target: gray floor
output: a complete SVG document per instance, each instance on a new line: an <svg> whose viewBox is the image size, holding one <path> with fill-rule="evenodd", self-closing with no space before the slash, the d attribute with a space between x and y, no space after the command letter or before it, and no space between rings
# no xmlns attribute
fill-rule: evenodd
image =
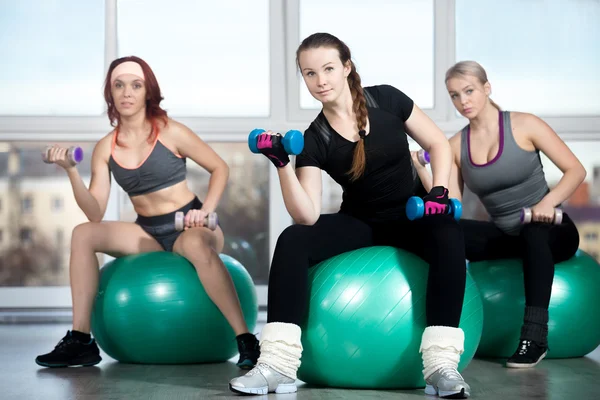
<svg viewBox="0 0 600 400"><path fill-rule="evenodd" d="M103 360L97 367L60 369L46 369L38 367L34 362L35 355L49 351L64 334L69 325L0 325L0 399L61 399L101 400L108 399L170 399L239 398L228 391L227 381L241 372L232 362L208 365L152 366L118 364L103 353ZM508 370L495 360L474 360L463 373L473 389L472 399L563 399L572 400L600 398L600 347L585 358L562 360L545 360L533 370ZM403 391L344 390L340 389L311 388L302 383L297 394L287 395L269 395L269 398L294 399L424 399L423 390Z"/></svg>

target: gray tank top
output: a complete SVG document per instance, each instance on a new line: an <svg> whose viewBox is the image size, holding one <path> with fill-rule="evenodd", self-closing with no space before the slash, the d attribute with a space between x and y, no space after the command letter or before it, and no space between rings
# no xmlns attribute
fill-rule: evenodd
<svg viewBox="0 0 600 400"><path fill-rule="evenodd" d="M470 124L463 128L461 136L461 169L463 180L470 190L477 195L498 228L510 235L518 235L521 229L520 214L522 207L531 207L537 204L549 191L538 150L532 151L526 151L518 146L513 136L509 112L500 111L499 116L500 135L499 140L499 149L495 158L483 165L475 164L470 156Z"/></svg>
<svg viewBox="0 0 600 400"><path fill-rule="evenodd" d="M111 154L108 161L109 167L116 181L129 196L136 196L154 192L159 190L176 184L186 179L186 159L176 155L168 148L161 143L158 133L150 153L143 162L135 168L125 168L113 157L116 140L116 133L113 137L113 141L111 149Z"/></svg>

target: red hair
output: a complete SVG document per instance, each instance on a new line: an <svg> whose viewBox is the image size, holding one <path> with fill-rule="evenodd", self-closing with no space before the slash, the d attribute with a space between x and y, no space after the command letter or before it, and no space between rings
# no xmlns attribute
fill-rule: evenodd
<svg viewBox="0 0 600 400"><path fill-rule="evenodd" d="M114 60L109 67L104 84L104 96L107 106L107 112L111 126L116 127L115 133L117 136L121 124L120 115L115 106L111 91L111 76L114 69L120 64L129 61L139 64L142 69L145 78L144 82L146 91L146 119L152 124L152 131L149 138L151 143L159 132L159 121L166 125L168 121L167 112L160 107L160 103L163 99L157 79L149 65L145 61L138 57L134 56L128 56Z"/></svg>

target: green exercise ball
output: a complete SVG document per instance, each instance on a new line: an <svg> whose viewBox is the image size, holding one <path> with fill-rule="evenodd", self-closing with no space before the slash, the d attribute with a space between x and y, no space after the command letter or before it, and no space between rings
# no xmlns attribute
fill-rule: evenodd
<svg viewBox="0 0 600 400"><path fill-rule="evenodd" d="M238 353L235 334L219 310L207 295L192 264L182 256L169 252L155 252L122 257L111 261L101 269L99 288L95 301L92 317L92 332L98 344L110 357L125 363L172 364L215 362L226 361ZM231 257L221 254L220 258L228 269L236 288L248 328L253 331L256 325L258 309L255 287L249 274L241 264Z"/></svg>
<svg viewBox="0 0 600 400"><path fill-rule="evenodd" d="M596 308L600 301L600 266L591 256L580 250L571 259L555 265L555 272L549 309L549 333L548 337L549 347L547 358L567 358L584 356L600 345L600 311ZM525 299L522 263L521 259L503 259L469 263L469 270L481 293L484 310L484 322L482 338L477 353L477 357L510 357L517 348L524 316Z"/></svg>
<svg viewBox="0 0 600 400"><path fill-rule="evenodd" d="M309 305L308 316L302 327L303 352L298 377L307 383L332 387L371 389L415 388L424 386L422 358L419 350L423 332L426 327L425 299L429 265L414 254L393 247L375 246L344 253L329 259L310 269L309 276ZM460 326L465 332L465 350L458 369L463 370L474 356L482 331L483 310L479 293L472 279L467 275L466 291Z"/></svg>

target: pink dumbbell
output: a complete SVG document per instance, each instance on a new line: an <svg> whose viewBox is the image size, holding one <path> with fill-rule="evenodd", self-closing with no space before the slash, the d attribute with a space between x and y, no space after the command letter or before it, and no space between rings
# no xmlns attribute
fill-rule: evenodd
<svg viewBox="0 0 600 400"><path fill-rule="evenodd" d="M526 224L532 222L532 216L533 218L532 212L530 208L523 208L521 211L521 217L520 215L521 222L522 224ZM561 209L555 207L554 212L553 224L557 225L561 225L563 217L563 213Z"/></svg>
<svg viewBox="0 0 600 400"><path fill-rule="evenodd" d="M218 224L218 218L216 213L212 212L207 215L204 222L204 226L211 230L215 230ZM185 214L182 212L177 212L175 215L175 228L178 232L184 230L184 220Z"/></svg>
<svg viewBox="0 0 600 400"><path fill-rule="evenodd" d="M83 151L81 147L77 146L71 146L67 151L67 158L72 166L73 166L79 163L83 160ZM49 151L52 147L48 145L42 153L42 158L45 163L51 164L52 162L48 161Z"/></svg>

